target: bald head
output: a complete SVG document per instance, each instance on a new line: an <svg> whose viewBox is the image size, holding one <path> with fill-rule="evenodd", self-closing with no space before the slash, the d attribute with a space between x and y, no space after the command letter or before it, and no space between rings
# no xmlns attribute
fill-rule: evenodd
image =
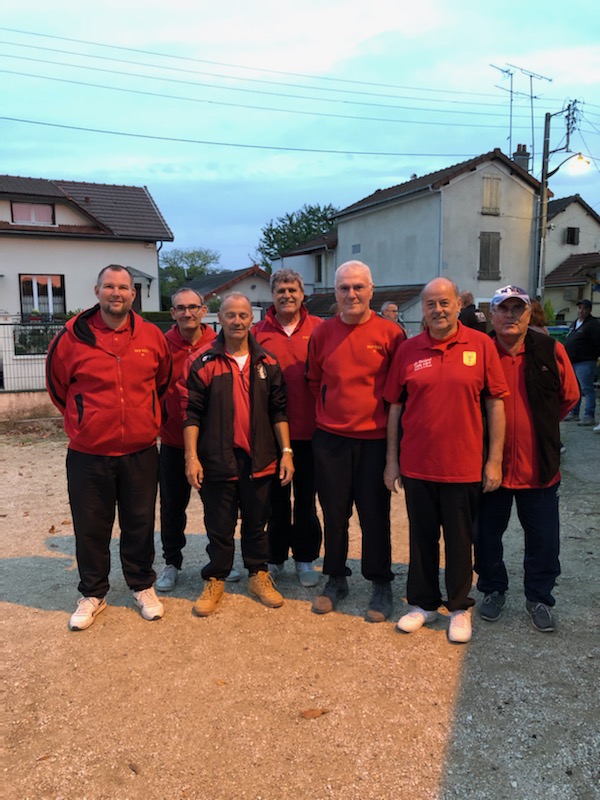
<svg viewBox="0 0 600 800"><path fill-rule="evenodd" d="M441 340L452 336L458 328L458 316L462 306L457 285L452 281L446 278L438 277L429 282L424 288L421 294L423 315L430 335L434 338Z"/></svg>

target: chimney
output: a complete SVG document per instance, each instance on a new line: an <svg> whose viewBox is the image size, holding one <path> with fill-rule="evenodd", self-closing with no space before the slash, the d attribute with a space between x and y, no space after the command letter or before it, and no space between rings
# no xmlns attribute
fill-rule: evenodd
<svg viewBox="0 0 600 800"><path fill-rule="evenodd" d="M517 144L517 151L513 155L513 161L520 167L527 172L529 171L529 165L530 155L527 151L526 145L522 144Z"/></svg>

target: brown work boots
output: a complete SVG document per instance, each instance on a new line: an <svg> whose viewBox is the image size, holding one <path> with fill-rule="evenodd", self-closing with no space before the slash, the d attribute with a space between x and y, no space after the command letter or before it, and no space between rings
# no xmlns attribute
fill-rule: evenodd
<svg viewBox="0 0 600 800"><path fill-rule="evenodd" d="M283 596L279 593L275 587L272 576L266 571L260 571L255 574L250 576L248 582L248 590L251 595L259 599L265 605L272 608L281 607L284 603Z"/></svg>
<svg viewBox="0 0 600 800"><path fill-rule="evenodd" d="M214 578L209 578L205 583L204 591L201 596L197 599L193 607L193 612L196 616L203 617L208 616L214 612L217 606L222 599L224 594L225 581Z"/></svg>

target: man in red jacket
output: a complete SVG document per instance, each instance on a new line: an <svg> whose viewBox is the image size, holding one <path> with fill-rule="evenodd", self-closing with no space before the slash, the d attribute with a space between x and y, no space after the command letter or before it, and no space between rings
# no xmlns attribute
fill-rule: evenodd
<svg viewBox="0 0 600 800"><path fill-rule="evenodd" d="M161 537L165 564L154 586L161 592L171 592L175 586L183 561L182 550L185 545L186 509L190 499L191 489L185 474L183 434L183 424L177 382L182 374L185 363L192 353L196 355L203 349L207 349L216 336L215 331L201 321L207 310L203 297L194 289L183 287L172 295L171 317L176 322L165 335L173 357L173 379L162 401L162 422L160 430L161 443L159 466Z"/></svg>
<svg viewBox="0 0 600 800"><path fill-rule="evenodd" d="M552 632L555 626L551 609L555 603L552 591L560 571L559 552L559 530L560 442L559 423L579 400L578 382L565 348L550 337L530 330L531 305L528 294L518 287L510 285L496 291L490 305L495 342L510 393L505 399L506 429L503 457L503 473L501 487L490 494L483 494L480 500L475 550L479 589L485 596L479 610L481 618L490 622L497 621L503 610L508 583L508 575L503 559L502 538L509 522L513 500L525 535L524 584L527 611L535 628L542 632Z"/></svg>
<svg viewBox="0 0 600 800"><path fill-rule="evenodd" d="M157 620L163 616L164 610L154 591L154 513L157 487L158 457L156 440L160 425L160 400L167 388L171 375L171 356L164 335L156 326L144 320L131 310L136 291L131 272L121 265L111 265L100 271L95 288L98 304L69 320L50 345L46 367L48 391L52 400L64 417L65 430L69 438L67 465L68 488L76 541L76 554L80 577L79 590L82 596L69 623L70 630L83 630L93 623L97 614L106 608L105 597L109 588L110 554L109 550L116 505L119 509L121 562L125 579L145 620Z"/></svg>
<svg viewBox="0 0 600 800"><path fill-rule="evenodd" d="M305 368L310 335L323 320L309 314L304 304L304 286L302 276L293 270L283 269L274 273L271 280L273 304L267 311L265 319L255 325L251 332L264 348L275 355L282 369L287 389L287 413L290 429L291 445L294 452L295 471L293 480L294 498L292 514L291 483L283 487L277 478L273 483L271 497L271 514L267 529L269 537L269 570L275 579L282 573L291 547L299 583L307 588L318 585L319 576L311 563L319 557L322 535L321 526L316 513L315 497L314 462L312 447L312 438L315 428L315 401L306 381Z"/></svg>
<svg viewBox="0 0 600 800"><path fill-rule="evenodd" d="M316 328L310 340L306 375L316 401L316 429L313 439L317 487L324 517L325 535L324 573L330 576L328 582L313 604L313 612L320 614L330 613L348 593L348 525L354 502L359 515L362 533L362 551L361 568L363 577L372 582L372 593L365 619L371 622L382 622L391 615L393 604L391 580L390 494L383 481L386 453L386 431L387 411L383 396L384 382L394 354L406 336L398 325L377 315L369 308L374 289L370 268L360 261L349 261L338 267L335 277L335 292L339 313Z"/></svg>

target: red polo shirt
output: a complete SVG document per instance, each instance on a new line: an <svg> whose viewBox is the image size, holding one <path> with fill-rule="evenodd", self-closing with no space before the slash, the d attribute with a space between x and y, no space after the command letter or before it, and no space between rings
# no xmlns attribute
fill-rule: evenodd
<svg viewBox="0 0 600 800"><path fill-rule="evenodd" d="M484 436L481 397L504 398L509 392L495 344L488 336L459 323L457 333L445 340L436 340L426 331L405 342L394 356L384 389L384 400L394 404L405 404L401 422L400 473L408 477L437 482L457 483L478 482L482 479Z"/></svg>

